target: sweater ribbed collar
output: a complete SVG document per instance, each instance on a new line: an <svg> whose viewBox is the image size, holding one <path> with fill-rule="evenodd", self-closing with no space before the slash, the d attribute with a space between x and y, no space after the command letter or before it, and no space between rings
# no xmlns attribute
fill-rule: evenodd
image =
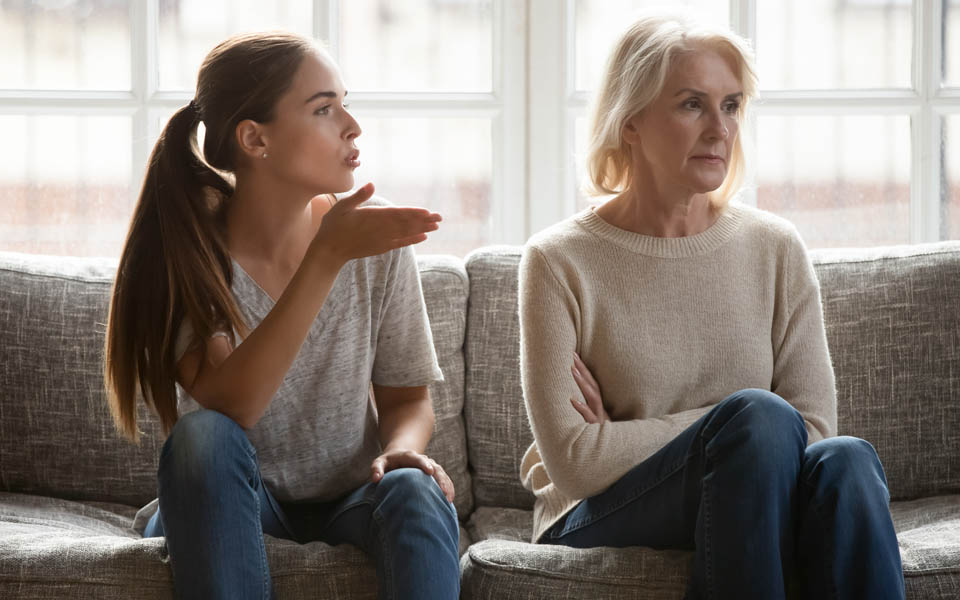
<svg viewBox="0 0 960 600"><path fill-rule="evenodd" d="M574 217L576 223L597 236L632 252L660 258L683 258L703 255L716 249L728 241L739 228L744 216L746 208L732 200L723 210L719 217L710 227L696 235L672 238L649 236L628 231L614 226L604 220L592 209L586 209Z"/></svg>

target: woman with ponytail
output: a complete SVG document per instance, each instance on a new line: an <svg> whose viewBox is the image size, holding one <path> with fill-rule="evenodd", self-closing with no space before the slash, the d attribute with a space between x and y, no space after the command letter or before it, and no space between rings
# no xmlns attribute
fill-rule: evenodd
<svg viewBox="0 0 960 600"><path fill-rule="evenodd" d="M375 561L381 598L456 598L459 592L458 531L452 483L440 465L423 454L435 423L427 385L441 379L411 247L437 228L440 216L423 209L393 206L375 197L370 183L338 202L333 195L353 188L360 128L348 111L340 71L327 53L310 39L279 32L234 36L210 51L199 72L195 99L173 115L154 148L119 265L108 320L105 373L110 406L119 430L132 440L138 439L137 404L141 398L160 420L167 437L160 457L157 500L140 510L133 526L146 537L165 536L179 598L270 598L273 594L263 537L356 544ZM202 152L195 141L199 123L206 127Z"/></svg>

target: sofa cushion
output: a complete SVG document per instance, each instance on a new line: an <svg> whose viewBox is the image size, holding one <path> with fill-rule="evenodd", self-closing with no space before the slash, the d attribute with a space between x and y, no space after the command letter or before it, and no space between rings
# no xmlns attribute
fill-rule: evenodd
<svg viewBox="0 0 960 600"><path fill-rule="evenodd" d="M905 499L960 492L960 301L960 241L860 250L821 250L811 252L821 286L827 335L837 380L839 433L864 438L874 445L883 464L893 499Z"/></svg>
<svg viewBox="0 0 960 600"><path fill-rule="evenodd" d="M429 255L418 258L421 279L435 347L445 381L433 383L430 389L436 419L435 432L427 447L427 453L441 464L451 478L456 490L454 503L459 515L464 519L473 510L473 497L467 457L465 427L463 418L465 365L463 352L466 321L467 298L469 291L467 274L460 259L450 256Z"/></svg>
<svg viewBox="0 0 960 600"><path fill-rule="evenodd" d="M44 497L0 492L0 598L119 598L173 599L172 577L163 538L143 539L129 527L136 508L118 504L75 502ZM266 536L266 548L277 598L304 599L321 597L340 598L377 598L377 585L373 563L353 545L330 546L319 541L303 545ZM461 555L471 540L461 527Z"/></svg>
<svg viewBox="0 0 960 600"><path fill-rule="evenodd" d="M104 395L102 372L103 343L110 291L117 261L106 259L67 258L0 253L0 442L0 491L15 491L83 500L100 500L140 506L155 496L157 459L161 441L158 424L140 405L139 420L143 433L141 445L133 445L116 435Z"/></svg>
<svg viewBox="0 0 960 600"><path fill-rule="evenodd" d="M680 598L689 570L690 553L662 552L645 548L580 550L560 547L528 544L532 530L532 512L527 510L486 507L478 507L467 524L467 531L475 543L461 560L464 598L536 598L558 593L564 597L590 597L591 578L580 579L584 572L596 579L603 598ZM892 502L891 513L899 540L908 598L949 599L960 598L960 496L942 496L912 501ZM636 580L631 561L639 559L644 574L652 579L646 584ZM591 561L593 569L586 569L577 560ZM497 595L497 589L511 590L509 594ZM653 570L654 566L667 569L665 573Z"/></svg>
<svg viewBox="0 0 960 600"><path fill-rule="evenodd" d="M467 316L465 418L476 505L482 505L528 508L533 506L533 495L523 488L519 480L519 465L532 437L522 399L519 364L519 328L517 296L517 273L520 256L519 247L502 246L482 248L471 253L466 259L466 268L471 282Z"/></svg>
<svg viewBox="0 0 960 600"><path fill-rule="evenodd" d="M0 253L0 476L0 490L81 500L115 502L139 507L155 497L157 461L163 438L157 420L139 405L139 423L143 434L140 445L131 444L116 434L105 398L102 375L103 342L110 290L117 262L111 259L67 258ZM473 503L466 458L464 425L462 418L464 375L463 342L468 284L462 262L454 257L430 256L418 260L438 359L446 380L430 387L436 413L436 430L427 451L444 466L457 488L456 507L461 515L469 514Z"/></svg>

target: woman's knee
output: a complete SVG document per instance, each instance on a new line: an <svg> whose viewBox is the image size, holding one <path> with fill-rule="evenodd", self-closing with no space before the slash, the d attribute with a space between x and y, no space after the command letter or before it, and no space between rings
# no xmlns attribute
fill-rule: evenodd
<svg viewBox="0 0 960 600"><path fill-rule="evenodd" d="M423 512L434 517L444 519L451 517L455 523L456 515L439 486L432 476L417 468L401 468L388 471L377 485L378 508L379 512L396 513Z"/></svg>
<svg viewBox="0 0 960 600"><path fill-rule="evenodd" d="M253 457L256 453L241 427L233 420L217 411L200 409L186 414L179 418L164 444L160 458L160 471L175 470L181 475L195 473L202 478L206 472L216 469L218 465L224 464L224 458L238 454L246 458Z"/></svg>
<svg viewBox="0 0 960 600"><path fill-rule="evenodd" d="M856 437L840 436L826 439L813 444L806 449L802 476L805 481L818 487L837 490L844 489L864 491L879 490L888 495L886 477L875 449L869 442Z"/></svg>
<svg viewBox="0 0 960 600"><path fill-rule="evenodd" d="M772 392L760 389L745 389L732 394L723 400L716 410L716 414L707 425L707 429L714 431L730 427L747 435L738 436L748 443L756 445L761 449L774 447L784 444L801 448L806 447L807 435L805 425L802 415L784 399Z"/></svg>

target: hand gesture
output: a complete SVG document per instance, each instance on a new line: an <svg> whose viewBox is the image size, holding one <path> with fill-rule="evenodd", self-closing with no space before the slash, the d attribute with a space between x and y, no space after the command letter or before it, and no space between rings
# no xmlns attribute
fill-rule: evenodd
<svg viewBox="0 0 960 600"><path fill-rule="evenodd" d="M409 450L389 450L382 454L373 461L371 468L371 481L375 483L381 480L386 472L398 468L409 467L418 468L435 479L449 502L453 502L455 495L453 482L438 463L425 455Z"/></svg>
<svg viewBox="0 0 960 600"><path fill-rule="evenodd" d="M426 233L438 229L441 216L426 209L411 207L377 206L362 207L358 206L373 195L374 187L372 183L368 183L351 195L337 202L323 217L320 227L311 246L319 246L344 263L351 259L380 254L401 247L421 242L427 239Z"/></svg>
<svg viewBox="0 0 960 600"><path fill-rule="evenodd" d="M572 405L581 415L587 423L601 423L610 420L603 404L599 386L595 379L577 353L574 353L574 362L572 368L573 377L585 399L586 405L575 397L571 398Z"/></svg>

